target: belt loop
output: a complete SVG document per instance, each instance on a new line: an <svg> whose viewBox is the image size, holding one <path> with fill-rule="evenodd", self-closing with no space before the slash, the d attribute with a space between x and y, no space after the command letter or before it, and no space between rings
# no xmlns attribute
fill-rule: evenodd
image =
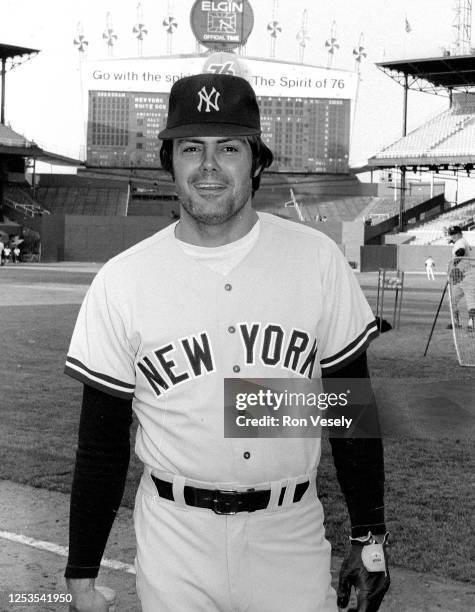
<svg viewBox="0 0 475 612"><path fill-rule="evenodd" d="M183 508L187 507L184 497L184 490L186 479L185 477L178 475L174 475L173 478L172 489L173 493L174 501L176 505Z"/></svg>
<svg viewBox="0 0 475 612"><path fill-rule="evenodd" d="M317 488L317 481L316 483L317 477L317 470L313 470L309 475L309 488L308 493L313 496L317 496L318 495Z"/></svg>
<svg viewBox="0 0 475 612"><path fill-rule="evenodd" d="M282 504L282 507L286 507L293 504L294 495L295 491L296 483L297 478L291 478L287 480L286 490Z"/></svg>
<svg viewBox="0 0 475 612"><path fill-rule="evenodd" d="M281 490L283 485L287 481L271 481L270 495L269 502L267 508L269 510L274 510L277 506Z"/></svg>
<svg viewBox="0 0 475 612"><path fill-rule="evenodd" d="M283 503L284 497L284 495L287 489L287 485L288 483L287 479L282 479L279 483L278 500L277 505L280 509L281 508Z"/></svg>

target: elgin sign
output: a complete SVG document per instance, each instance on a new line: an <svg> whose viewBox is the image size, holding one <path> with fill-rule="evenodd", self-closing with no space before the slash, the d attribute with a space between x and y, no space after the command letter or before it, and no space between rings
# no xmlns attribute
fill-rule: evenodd
<svg viewBox="0 0 475 612"><path fill-rule="evenodd" d="M254 20L252 8L247 0L231 1L197 0L192 7L190 19L192 30L199 43L211 49L220 50L229 50L245 44L253 28Z"/></svg>

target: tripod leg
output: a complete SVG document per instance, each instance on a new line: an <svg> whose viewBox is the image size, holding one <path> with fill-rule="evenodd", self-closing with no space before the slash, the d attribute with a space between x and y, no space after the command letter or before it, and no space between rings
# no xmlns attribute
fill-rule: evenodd
<svg viewBox="0 0 475 612"><path fill-rule="evenodd" d="M381 276L381 272L379 269L378 274L378 281L377 292L376 313L376 317L380 317L378 319L378 331L381 332L381 321L382 317L380 314L380 298Z"/></svg>
<svg viewBox="0 0 475 612"><path fill-rule="evenodd" d="M394 308L393 315L393 328L397 330L397 315L398 305L399 291L396 287L395 294Z"/></svg>
<svg viewBox="0 0 475 612"><path fill-rule="evenodd" d="M449 281L447 280L444 288L442 294L438 307L437 311L435 315L430 334L425 350L423 356L426 356L429 346L433 333L436 323L443 301L448 285Z"/></svg>

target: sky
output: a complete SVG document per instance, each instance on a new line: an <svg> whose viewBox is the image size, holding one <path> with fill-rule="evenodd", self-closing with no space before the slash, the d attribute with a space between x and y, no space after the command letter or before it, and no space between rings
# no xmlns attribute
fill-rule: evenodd
<svg viewBox="0 0 475 612"><path fill-rule="evenodd" d="M351 164L358 165L401 135L403 89L374 65L377 61L440 56L442 48L450 48L454 41L454 0L278 0L250 0L254 15L254 27L244 52L249 57L270 57L270 39L267 29L277 3L277 18L283 29L276 42L276 60L299 61L299 49L296 37L306 10L309 38L304 55L304 63L325 67L327 63L326 41L335 21L337 43L341 46L334 55L333 67L352 71L355 66L353 50L362 36L366 56L361 63L361 75L350 155ZM40 49L40 54L7 73L6 100L6 120L12 128L51 150L77 157L84 142L83 108L81 102L80 54L73 43L80 22L89 43L85 60L107 58L107 48L102 36L106 26L106 14L110 13L113 28L118 37L114 49L114 57L137 57L137 41L131 32L138 19L136 0L0 0L0 42ZM179 25L172 38L172 53L193 53L196 48L189 17L194 0L141 0L141 11L148 33L143 43L143 56L158 56L167 54L167 36L161 21L171 13ZM447 97L410 91L408 105L408 130L413 129L422 122L449 107ZM406 33L406 19L411 31Z"/></svg>

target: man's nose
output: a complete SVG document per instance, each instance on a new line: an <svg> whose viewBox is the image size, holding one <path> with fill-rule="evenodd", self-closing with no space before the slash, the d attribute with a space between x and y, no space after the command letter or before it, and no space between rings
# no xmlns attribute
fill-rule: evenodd
<svg viewBox="0 0 475 612"><path fill-rule="evenodd" d="M216 159L215 150L213 147L205 147L201 163L201 169L209 172L218 169L218 163Z"/></svg>

